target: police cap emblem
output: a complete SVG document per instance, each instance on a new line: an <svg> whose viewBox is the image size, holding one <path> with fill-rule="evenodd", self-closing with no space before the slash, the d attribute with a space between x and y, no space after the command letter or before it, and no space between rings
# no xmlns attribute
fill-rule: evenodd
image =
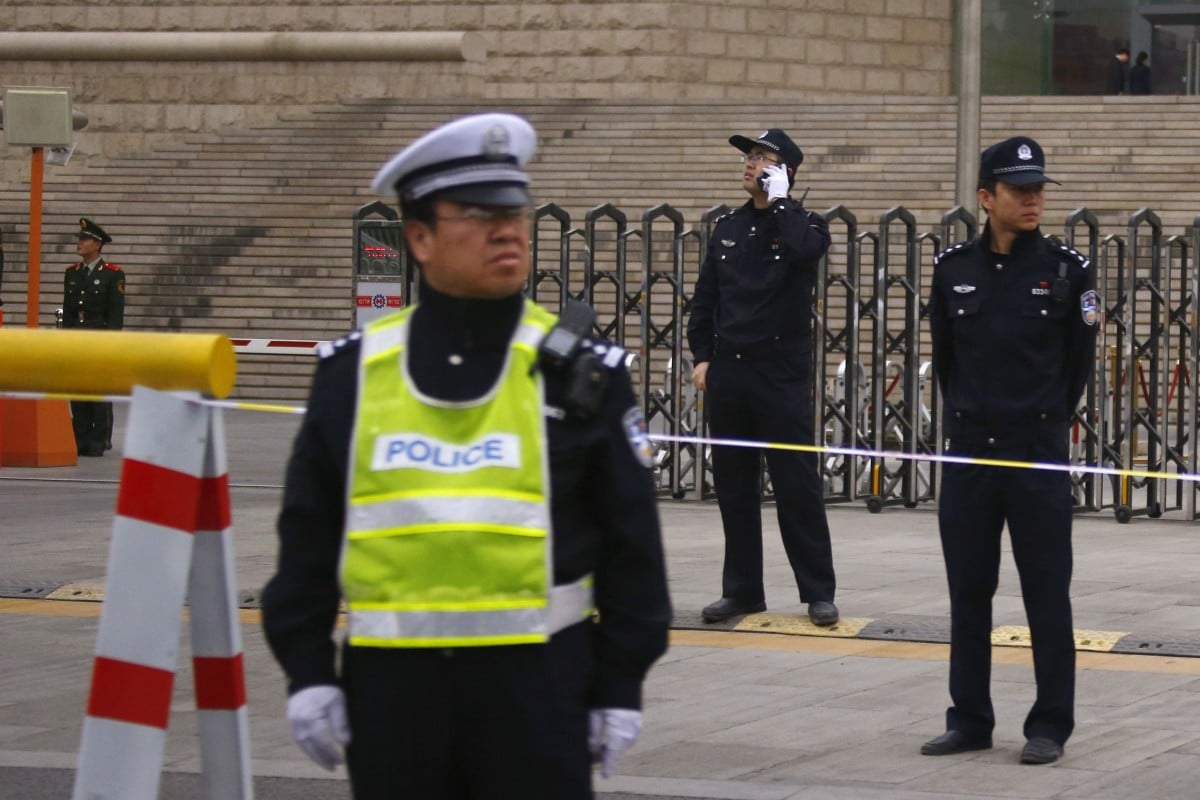
<svg viewBox="0 0 1200 800"><path fill-rule="evenodd" d="M489 159L497 160L505 158L510 152L510 139L507 129L502 125L492 125L485 134L482 144L482 152Z"/></svg>
<svg viewBox="0 0 1200 800"><path fill-rule="evenodd" d="M1017 154L1019 159L1024 160L1029 160L1033 158L1033 154L1031 148L1026 144L1021 144L1018 149Z"/></svg>

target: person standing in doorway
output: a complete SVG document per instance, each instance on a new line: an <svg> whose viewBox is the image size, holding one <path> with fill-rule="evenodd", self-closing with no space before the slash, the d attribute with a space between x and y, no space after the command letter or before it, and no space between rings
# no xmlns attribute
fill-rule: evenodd
<svg viewBox="0 0 1200 800"><path fill-rule="evenodd" d="M1148 52L1142 51L1137 54L1136 62L1129 72L1129 95L1148 95L1152 94L1151 75L1151 70L1147 63L1148 59Z"/></svg>
<svg viewBox="0 0 1200 800"><path fill-rule="evenodd" d="M1117 51L1110 66L1109 79L1109 94L1122 95L1127 93L1129 88L1129 64L1130 54L1129 49L1121 46Z"/></svg>

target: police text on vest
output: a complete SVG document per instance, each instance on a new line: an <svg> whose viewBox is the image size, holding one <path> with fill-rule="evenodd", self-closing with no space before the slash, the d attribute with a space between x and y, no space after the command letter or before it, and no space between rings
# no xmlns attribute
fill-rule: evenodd
<svg viewBox="0 0 1200 800"><path fill-rule="evenodd" d="M406 468L438 472L467 472L486 467L519 468L521 460L519 437L513 434L500 433L488 435L470 443L460 444L446 442L419 433L396 433L377 436L375 442L371 468L376 471Z"/></svg>

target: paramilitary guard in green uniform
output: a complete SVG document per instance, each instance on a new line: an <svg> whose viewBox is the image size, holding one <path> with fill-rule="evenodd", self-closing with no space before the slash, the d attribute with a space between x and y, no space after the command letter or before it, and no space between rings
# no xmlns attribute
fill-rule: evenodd
<svg viewBox="0 0 1200 800"><path fill-rule="evenodd" d="M76 328L118 330L123 328L125 298L125 277L121 268L105 260L101 254L102 247L113 240L102 228L87 218L80 218L76 246L81 261L66 268L64 279L63 328ZM72 401L71 406L74 433L79 456L103 456L106 449L111 449L113 414L111 403Z"/></svg>

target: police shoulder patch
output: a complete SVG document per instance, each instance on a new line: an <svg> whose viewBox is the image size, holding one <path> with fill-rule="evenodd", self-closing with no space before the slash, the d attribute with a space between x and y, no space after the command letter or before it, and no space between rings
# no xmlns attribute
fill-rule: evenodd
<svg viewBox="0 0 1200 800"><path fill-rule="evenodd" d="M1081 316L1084 323L1089 326L1094 326L1098 323L1100 314L1098 293L1094 290L1089 290L1080 295L1080 302Z"/></svg>
<svg viewBox="0 0 1200 800"><path fill-rule="evenodd" d="M645 419L641 407L634 406L627 410L622 417L622 425L634 456L642 466L648 469L652 468L654 463L654 448L649 435Z"/></svg>
<svg viewBox="0 0 1200 800"><path fill-rule="evenodd" d="M361 339L362 334L360 330L356 329L347 334L334 340L321 342L317 344L316 351L318 358L323 359L331 358L345 351L353 345L358 343Z"/></svg>

